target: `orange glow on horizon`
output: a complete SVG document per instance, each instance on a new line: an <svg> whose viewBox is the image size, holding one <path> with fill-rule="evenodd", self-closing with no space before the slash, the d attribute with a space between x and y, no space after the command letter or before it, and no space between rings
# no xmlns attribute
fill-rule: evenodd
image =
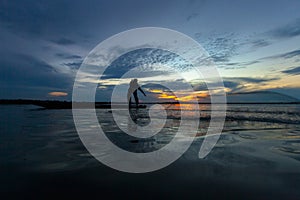
<svg viewBox="0 0 300 200"><path fill-rule="evenodd" d="M208 93L209 92L199 91L195 91L197 92L188 93L190 94L185 94L183 93L177 96L173 95L169 95L168 93L164 92L159 94L158 97L160 99L170 99L176 101L188 102L193 101L197 101L202 98L207 98L209 96Z"/></svg>
<svg viewBox="0 0 300 200"><path fill-rule="evenodd" d="M61 97L66 96L69 94L65 92L59 92L55 91L57 92L51 92L47 94L54 97Z"/></svg>
<svg viewBox="0 0 300 200"><path fill-rule="evenodd" d="M150 90L149 91L149 92L156 93L163 93L163 90L157 89L152 89Z"/></svg>

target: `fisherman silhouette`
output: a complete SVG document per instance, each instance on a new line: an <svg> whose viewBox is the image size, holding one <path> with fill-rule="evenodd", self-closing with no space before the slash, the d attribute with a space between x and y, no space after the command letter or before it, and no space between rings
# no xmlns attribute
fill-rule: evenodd
<svg viewBox="0 0 300 200"><path fill-rule="evenodd" d="M139 102L137 91L137 90L141 90L139 91L142 92L145 97L146 95L139 85L138 84L138 79L132 79L130 82L130 87L129 87L127 95L127 99L129 104L129 108L131 108L131 95L133 94L135 100L136 108L138 108Z"/></svg>

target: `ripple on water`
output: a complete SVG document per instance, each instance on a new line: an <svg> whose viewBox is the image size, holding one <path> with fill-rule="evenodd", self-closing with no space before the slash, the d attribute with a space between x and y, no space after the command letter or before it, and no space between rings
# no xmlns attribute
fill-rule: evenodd
<svg viewBox="0 0 300 200"><path fill-rule="evenodd" d="M56 171L68 168L69 167L68 163L52 163L48 164L45 164L41 166L40 165L41 169L45 170L49 170L54 171L52 170Z"/></svg>
<svg viewBox="0 0 300 200"><path fill-rule="evenodd" d="M295 134L300 135L300 130L291 130L290 133L294 133Z"/></svg>
<svg viewBox="0 0 300 200"><path fill-rule="evenodd" d="M89 167L95 166L97 163L97 162L90 158L84 157L86 158L85 162L82 162L82 160L67 160L63 162L56 162L48 163L37 165L36 166L35 170L37 170L45 172L57 172L72 171L82 169Z"/></svg>
<svg viewBox="0 0 300 200"><path fill-rule="evenodd" d="M296 154L300 154L300 140L296 140L292 141L288 141L284 142L285 143L278 148L279 150L284 152Z"/></svg>
<svg viewBox="0 0 300 200"><path fill-rule="evenodd" d="M218 144L223 144L225 145L237 143L240 141L238 140L233 136L228 134L225 135L221 135L220 139L219 140Z"/></svg>
<svg viewBox="0 0 300 200"><path fill-rule="evenodd" d="M247 139L257 139L257 136L250 134L242 133L237 134L242 138Z"/></svg>
<svg viewBox="0 0 300 200"><path fill-rule="evenodd" d="M300 137L300 131L298 130L291 130L282 134L284 138L291 139L299 139Z"/></svg>

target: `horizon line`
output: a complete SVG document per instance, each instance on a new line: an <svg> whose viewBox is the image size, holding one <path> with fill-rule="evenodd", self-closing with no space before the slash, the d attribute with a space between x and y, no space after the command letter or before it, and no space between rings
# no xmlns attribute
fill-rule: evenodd
<svg viewBox="0 0 300 200"><path fill-rule="evenodd" d="M110 104L113 102L107 101L101 101L89 102L85 101L79 102L75 102L68 100L48 100L30 99L0 99L0 104L30 104L34 102L38 102L61 103L86 103L105 104ZM281 102L236 102L229 102L223 103L219 102L214 103L208 102L200 102L196 103L190 102L147 102L140 102L140 104L300 104L300 99L299 101ZM116 104L124 104L126 105L128 103L122 102L116 102Z"/></svg>

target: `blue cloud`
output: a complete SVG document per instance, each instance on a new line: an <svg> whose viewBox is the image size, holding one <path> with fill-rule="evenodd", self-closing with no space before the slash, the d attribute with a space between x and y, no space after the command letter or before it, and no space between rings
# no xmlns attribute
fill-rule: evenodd
<svg viewBox="0 0 300 200"><path fill-rule="evenodd" d="M238 54L238 50L241 45L241 41L238 39L236 34L234 33L226 33L221 35L217 34L210 34L210 36L206 37L202 34L201 33L197 33L193 36L202 44L203 44L204 49L208 52L211 57L217 64L230 62L231 57Z"/></svg>
<svg viewBox="0 0 300 200"><path fill-rule="evenodd" d="M37 91L39 91L40 97L48 93L49 90L57 90L55 89L64 90L70 90L72 87L73 81L71 76L59 72L54 68L50 65L38 59L31 56L24 55L6 54L5 57L1 57L0 60L1 65L0 72L1 76L0 83L2 90L0 98L9 98L12 96L18 96L18 94L20 98L32 98L32 95L36 95ZM25 94L24 91L28 91Z"/></svg>
<svg viewBox="0 0 300 200"><path fill-rule="evenodd" d="M267 39L257 39L251 42L253 48L257 49L258 48L269 46L271 43L272 42L265 40Z"/></svg>
<svg viewBox="0 0 300 200"><path fill-rule="evenodd" d="M79 69L82 63L82 61L78 61L80 62L74 62L64 63L64 65L69 67L71 69Z"/></svg>
<svg viewBox="0 0 300 200"><path fill-rule="evenodd" d="M300 18L298 18L298 19L288 24L273 30L269 32L269 33L272 37L281 39L295 37L300 35Z"/></svg>
<svg viewBox="0 0 300 200"><path fill-rule="evenodd" d="M259 78L241 77L232 77L230 78L223 78L223 81L224 87L232 89L231 90L231 92L242 91L245 83L262 83L275 80L279 80L279 78ZM197 82L197 80L193 85L194 90L199 91L204 91L208 90L206 85L205 82L201 81ZM209 84L213 87L215 85L221 85L217 83L211 83Z"/></svg>
<svg viewBox="0 0 300 200"><path fill-rule="evenodd" d="M189 21L195 18L200 14L197 13L193 13L187 17L187 21Z"/></svg>
<svg viewBox="0 0 300 200"><path fill-rule="evenodd" d="M300 73L300 65L299 67L291 68L293 69L283 70L282 73L288 74L299 75Z"/></svg>
<svg viewBox="0 0 300 200"><path fill-rule="evenodd" d="M298 50L293 51L286 53L285 53L281 55L280 56L287 59L288 58L292 58L300 55L300 49Z"/></svg>
<svg viewBox="0 0 300 200"><path fill-rule="evenodd" d="M72 40L65 38L61 38L57 40L53 40L53 42L59 45L67 46L70 45L76 44L76 42Z"/></svg>
<svg viewBox="0 0 300 200"><path fill-rule="evenodd" d="M259 78L243 77L237 77L235 78L226 78L226 80L228 80L240 82L256 83L258 83L270 81L279 80L279 78Z"/></svg>
<svg viewBox="0 0 300 200"><path fill-rule="evenodd" d="M224 64L225 68L223 69L227 70L236 69L246 68L248 66L259 63L262 61L256 60L253 61L245 62L232 62L226 63Z"/></svg>
<svg viewBox="0 0 300 200"><path fill-rule="evenodd" d="M300 56L300 49L299 49L297 50L296 50L280 54L272 56L265 57L260 59L261 60L276 59L288 59Z"/></svg>
<svg viewBox="0 0 300 200"><path fill-rule="evenodd" d="M72 55L64 53L56 53L55 56L59 57L57 58L70 59L82 59L82 56L76 55Z"/></svg>
<svg viewBox="0 0 300 200"><path fill-rule="evenodd" d="M123 76L127 72L137 67L142 67L146 66L151 68L144 69L146 70L141 73L145 76L152 77L160 75L166 75L170 74L170 72L162 69L159 65L160 64L164 65L168 65L179 71L187 71L193 67L184 60L177 55L173 53L164 50L156 49L139 49L134 51L127 53L123 55L116 60L107 68L103 74L104 75L103 79L119 78Z"/></svg>

